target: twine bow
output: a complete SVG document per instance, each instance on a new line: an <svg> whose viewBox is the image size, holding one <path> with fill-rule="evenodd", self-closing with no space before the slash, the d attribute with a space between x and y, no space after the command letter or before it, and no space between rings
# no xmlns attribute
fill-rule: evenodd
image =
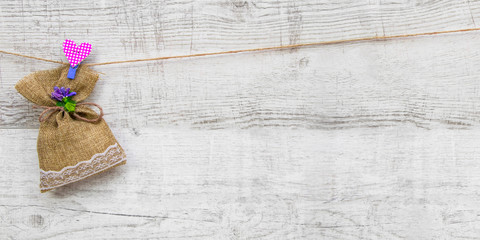
<svg viewBox="0 0 480 240"><path fill-rule="evenodd" d="M43 108L44 110L39 116L39 122L43 122L45 121L58 111L62 111L67 114L67 111L63 108L65 107L55 106L50 107L46 106L33 106L33 108ZM79 103L75 104L78 106L83 105L88 105L97 107L100 111L100 113L97 118L91 119L86 118L82 117L75 112L74 111L72 115L77 119L86 122L93 123L97 122L101 120L103 116L103 109L98 105L94 103L86 102L82 102L84 103ZM49 112L51 113L44 117L44 115L48 113Z"/></svg>

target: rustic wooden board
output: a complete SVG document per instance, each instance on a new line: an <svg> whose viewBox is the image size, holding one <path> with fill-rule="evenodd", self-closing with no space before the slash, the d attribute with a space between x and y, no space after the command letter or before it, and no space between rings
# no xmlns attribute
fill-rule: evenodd
<svg viewBox="0 0 480 240"><path fill-rule="evenodd" d="M0 219L0 239L100 239L117 238L272 239L480 239L480 206L479 202L480 142L480 67L480 33L464 33L386 41L362 42L277 51L93 67L104 74L89 100L100 104L106 112L105 118L127 153L128 164L117 169L45 194L39 194L36 146L38 111L14 90L15 83L29 72L52 68L58 65L0 54ZM480 16L480 1L185 1L86 1L73 3L55 1L0 1L0 49L64 61L60 43L66 38L92 42L94 49L87 63L271 46L329 40L436 31L476 27Z"/></svg>
<svg viewBox="0 0 480 240"><path fill-rule="evenodd" d="M409 125L404 127L360 128L340 130L264 130L195 130L174 128L134 130L126 129L114 131L130 159L126 166L45 194L37 193L38 173L35 148L37 130L10 129L1 131L2 137L10 139L2 145L1 156L0 163L5 173L0 176L1 197L0 212L0 231L10 238L117 238L134 237L231 239L262 238L273 239L296 238L319 239L325 238L340 239L429 239L474 238L480 236L479 221L478 189L480 178L480 153L477 148L480 130L428 130Z"/></svg>

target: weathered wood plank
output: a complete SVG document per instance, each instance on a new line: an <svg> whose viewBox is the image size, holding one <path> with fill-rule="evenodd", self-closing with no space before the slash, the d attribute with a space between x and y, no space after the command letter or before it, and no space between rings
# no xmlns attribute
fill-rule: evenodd
<svg viewBox="0 0 480 240"><path fill-rule="evenodd" d="M473 33L383 42L373 42L300 49L293 53L275 52L183 60L162 63L134 64L125 68L121 66L98 67L99 71L106 72L90 99L104 108L108 122L114 127L140 128L173 125L197 128L219 129L228 128L249 128L259 126L330 129L358 127L392 126L408 122L419 127L432 128L439 126L450 128L467 128L478 125L480 121L479 105L480 99L480 71L475 62L480 62L480 50L476 46L480 39L480 34ZM12 88L22 75L7 73L8 77L0 92L0 127L5 128L38 128L37 118L40 111L31 109L31 105ZM468 39L461 44L457 43L462 39Z"/></svg>
<svg viewBox="0 0 480 240"><path fill-rule="evenodd" d="M0 54L0 218L0 239L103 239L108 238L271 239L478 239L480 208L478 203L480 118L479 111L479 33L468 33L377 42L365 42L260 53L96 67L103 75L90 100L100 104L106 111L106 118L128 155L128 165L45 194L39 194L36 143L38 113L12 88L20 78L33 71L51 68L55 65ZM219 1L84 1L73 4L58 0L46 1L0 1L0 49L64 61L60 45L65 38L92 42L95 50L86 62L96 62L269 46L328 40L476 27L480 16L480 1Z"/></svg>
<svg viewBox="0 0 480 240"><path fill-rule="evenodd" d="M479 20L480 14L479 1L377 1L368 0L330 1L231 1L217 0L192 2L188 0L168 1L138 1L134 3L126 3L120 0L106 1L87 0L73 4L59 0L47 2L38 0L19 2L2 2L0 40L4 48L63 60L60 48L56 47L67 37L92 41L97 52L90 60L102 61L128 57L136 57L155 56L159 53L174 54L209 50L229 50L233 48L252 46L266 46L347 38L443 30L461 27L474 27Z"/></svg>
<svg viewBox="0 0 480 240"><path fill-rule="evenodd" d="M423 127L430 128L440 124L446 127L465 127L478 124L480 117L477 109L479 76L475 63L480 60L477 44L480 38L477 32L438 37L336 45L283 51L181 60L96 67L97 71L106 72L91 99L105 107L108 121L115 127L150 127L172 125L214 129L264 126L325 129L373 126L391 126L405 121ZM262 46L376 35L473 27L476 16L480 16L480 4L473 2L432 1L412 3L382 4L370 1L337 3L302 1L273 3L265 2L212 2L204 4L179 1L159 4L147 3L119 8L113 2L81 5L65 9L62 2L43 8L43 2L32 2L21 11L16 3L8 3L0 18L4 20L2 31L24 34L0 34L0 48L63 60L59 45L67 35L53 35L45 39L45 34L32 27L31 23L55 13L48 21L38 21L39 28L67 34L76 40L93 40L95 50L89 61L99 61ZM37 128L36 118L38 114L12 88L21 77L33 71L55 66L3 55L0 61L0 127L5 128ZM57 19L66 19L71 12L77 24L56 23ZM161 29L161 41L154 37ZM290 31L292 24L301 30ZM193 47L187 46L181 42L193 43ZM285 35L295 40L286 41Z"/></svg>
<svg viewBox="0 0 480 240"><path fill-rule="evenodd" d="M435 239L474 238L479 236L480 207L478 200L480 153L477 149L480 130L424 130L408 125L397 127L336 130L204 130L172 129L114 129L130 160L128 164L112 171L44 194L39 193L35 148L36 130L1 130L0 171L7 174L0 175L0 235L17 239L72 238L118 238L141 237L231 239L261 238L266 239L320 239Z"/></svg>

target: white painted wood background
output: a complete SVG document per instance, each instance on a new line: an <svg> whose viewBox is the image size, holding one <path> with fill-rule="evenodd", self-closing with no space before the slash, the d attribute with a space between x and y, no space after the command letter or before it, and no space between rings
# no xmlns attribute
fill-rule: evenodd
<svg viewBox="0 0 480 240"><path fill-rule="evenodd" d="M40 194L36 143L39 112L14 90L14 84L32 71L54 68L58 65L0 54L0 239L98 239L121 238L222 239L480 239L480 32L372 42L361 42L277 51L93 67L104 74L89 100L101 105L106 113L105 118L127 153L128 165L45 194ZM64 61L61 44L68 37L78 42L89 41L95 48L86 62L98 62L271 46L319 41L480 27L480 0L382 0L238 1L222 0L130 1L108 0L66 1L55 0L13 1L2 0L0 4L0 49Z"/></svg>

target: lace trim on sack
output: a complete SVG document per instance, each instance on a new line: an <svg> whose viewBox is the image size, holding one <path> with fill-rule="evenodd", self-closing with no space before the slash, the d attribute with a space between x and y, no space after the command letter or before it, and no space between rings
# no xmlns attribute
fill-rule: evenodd
<svg viewBox="0 0 480 240"><path fill-rule="evenodd" d="M117 143L108 147L103 153L99 153L92 156L91 160L83 161L78 163L74 166L70 166L66 167L59 171L45 171L40 168L40 186L41 190L47 190L62 186L70 183L75 182L100 172L126 161L126 156Z"/></svg>

